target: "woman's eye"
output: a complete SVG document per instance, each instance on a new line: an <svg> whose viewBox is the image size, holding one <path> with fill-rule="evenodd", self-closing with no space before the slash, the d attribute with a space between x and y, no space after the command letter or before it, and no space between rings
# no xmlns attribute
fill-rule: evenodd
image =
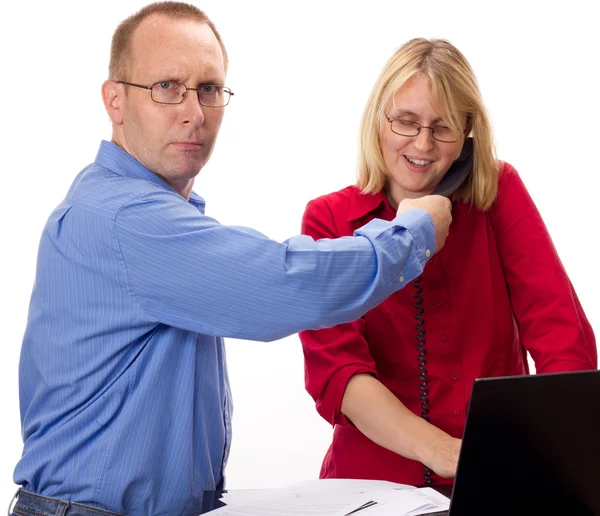
<svg viewBox="0 0 600 516"><path fill-rule="evenodd" d="M396 122L401 125L407 127L414 127L418 125L417 123L412 121L400 119L399 118Z"/></svg>

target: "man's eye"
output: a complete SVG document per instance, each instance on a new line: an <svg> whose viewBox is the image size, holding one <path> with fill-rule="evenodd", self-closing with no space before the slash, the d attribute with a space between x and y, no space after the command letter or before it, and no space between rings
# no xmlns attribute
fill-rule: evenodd
<svg viewBox="0 0 600 516"><path fill-rule="evenodd" d="M217 88L217 86L213 85L202 85L201 88L202 92L205 93L215 93Z"/></svg>
<svg viewBox="0 0 600 516"><path fill-rule="evenodd" d="M169 89L174 87L174 84L170 81L163 81L158 83L160 88L163 89Z"/></svg>

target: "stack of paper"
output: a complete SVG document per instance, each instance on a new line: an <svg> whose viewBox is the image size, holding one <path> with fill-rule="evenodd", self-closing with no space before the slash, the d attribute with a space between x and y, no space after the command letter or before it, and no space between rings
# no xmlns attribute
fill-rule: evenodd
<svg viewBox="0 0 600 516"><path fill-rule="evenodd" d="M377 503L370 507L360 511L356 516L413 516L441 511L448 510L449 506L449 499L431 488L415 488L405 490L387 491L372 495L374 499Z"/></svg>
<svg viewBox="0 0 600 516"><path fill-rule="evenodd" d="M325 479L299 483L285 488L262 490L239 490L224 493L222 500L228 506L209 512L211 516L385 516L415 515L447 510L449 505L449 499L430 488L415 488L411 486L382 481L339 479Z"/></svg>

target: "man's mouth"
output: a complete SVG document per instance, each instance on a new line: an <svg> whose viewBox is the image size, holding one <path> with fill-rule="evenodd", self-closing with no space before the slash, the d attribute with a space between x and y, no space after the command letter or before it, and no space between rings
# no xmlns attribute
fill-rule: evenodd
<svg viewBox="0 0 600 516"><path fill-rule="evenodd" d="M190 141L181 141L177 142L173 142L173 145L178 148L186 150L193 150L201 148L203 146L202 142Z"/></svg>

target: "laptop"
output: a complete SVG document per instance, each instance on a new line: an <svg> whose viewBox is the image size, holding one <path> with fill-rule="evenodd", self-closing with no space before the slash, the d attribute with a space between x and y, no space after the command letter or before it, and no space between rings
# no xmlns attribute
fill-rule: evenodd
<svg viewBox="0 0 600 516"><path fill-rule="evenodd" d="M600 515L600 371L572 372L482 379L475 380L469 406L454 486L452 490L449 516L512 515L556 515L585 516Z"/></svg>

